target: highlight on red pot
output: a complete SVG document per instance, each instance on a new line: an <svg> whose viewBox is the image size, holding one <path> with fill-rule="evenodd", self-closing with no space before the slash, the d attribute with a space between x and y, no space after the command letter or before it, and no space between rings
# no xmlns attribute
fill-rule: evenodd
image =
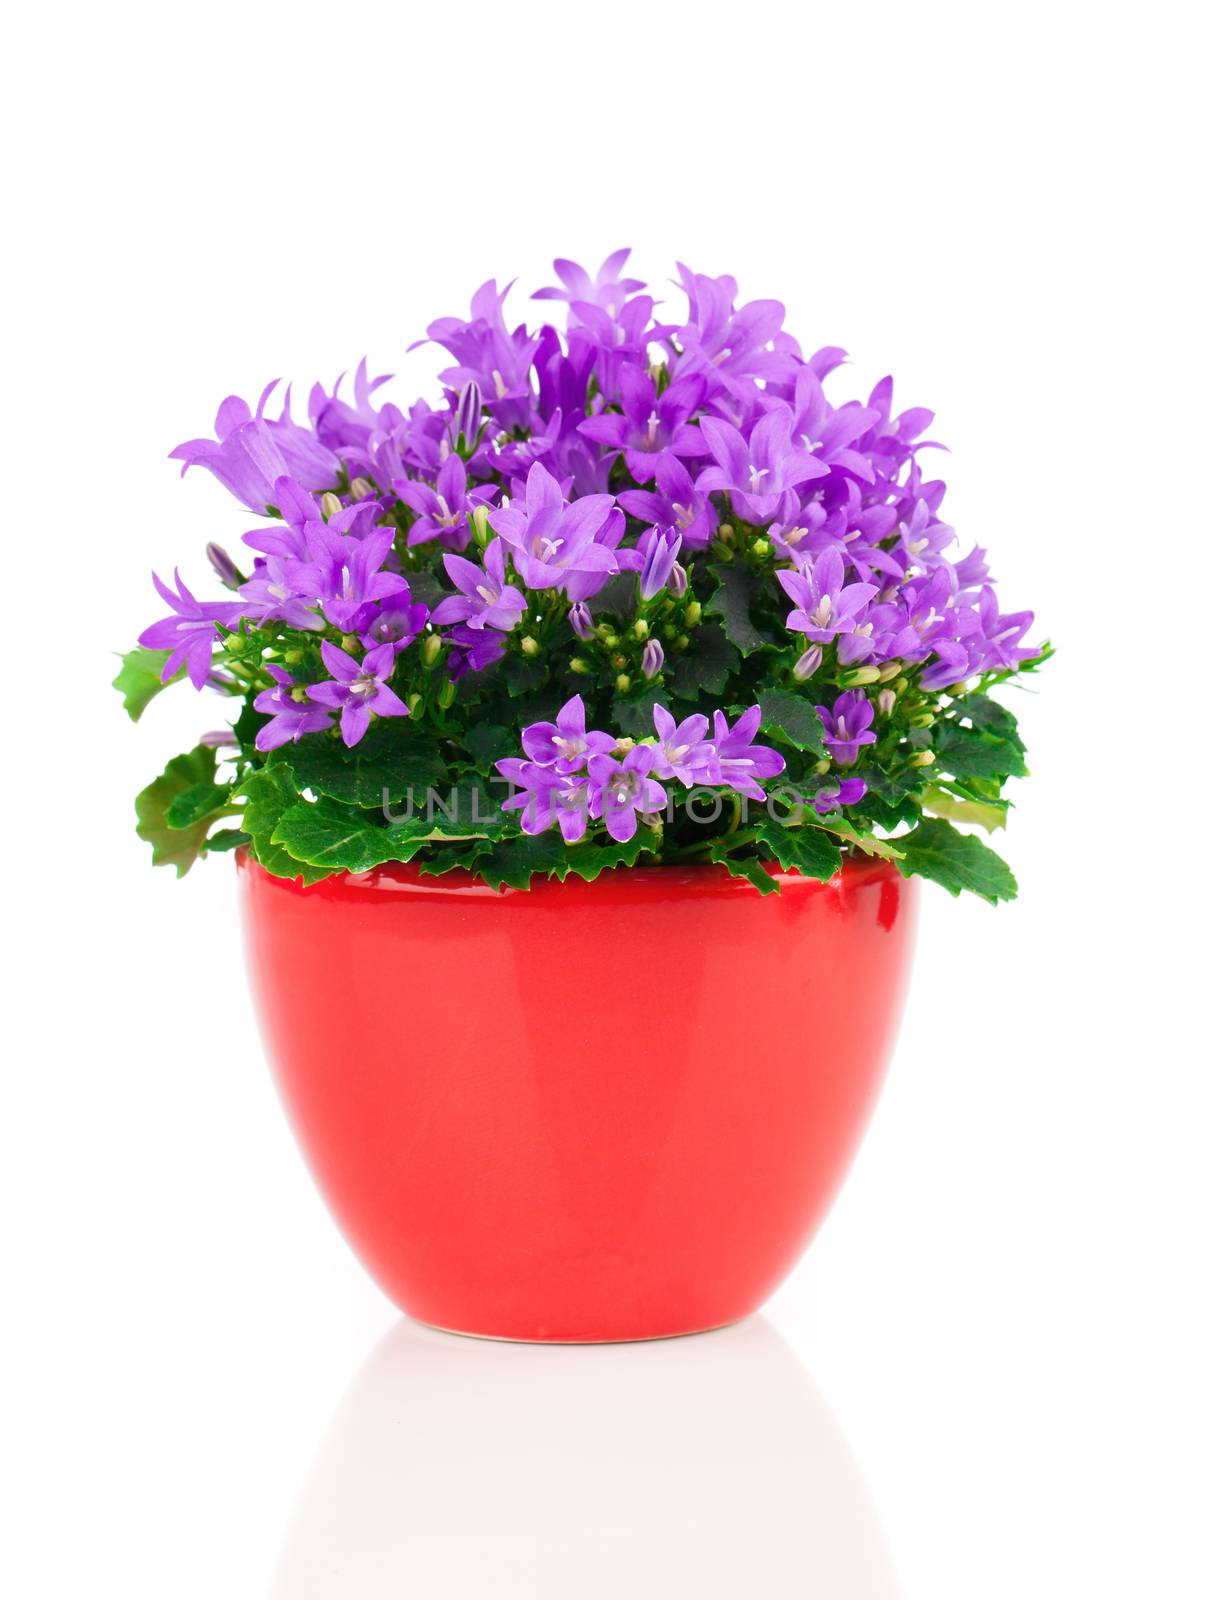
<svg viewBox="0 0 1218 1600"><path fill-rule="evenodd" d="M403 860L432 875L463 867L496 888L630 864L713 862L773 893L776 867L828 880L851 852L891 858L901 870L996 902L1016 894L1013 874L984 839L1007 822L1006 780L1026 772L1015 715L991 691L1048 660L1050 646L1028 642L1033 613L1001 608L983 548L963 548L946 521L928 409L894 411L892 378L879 380L865 401L836 398L845 351L829 345L804 356L776 299L737 304L736 281L677 268L684 313L651 296L618 250L593 275L566 259L533 298L565 309L565 325L510 326L494 279L476 291L469 318L440 317L426 335L448 355L434 396L398 405L361 361L350 393L314 386L302 421L269 384L253 409L234 395L220 405L213 438L190 439L171 453L186 469L205 466L258 521L236 559L217 543L205 551L220 593L197 599L197 579L153 580L167 614L143 631L114 681L133 720L162 688L184 678L237 714L174 760L137 798L138 829L157 861L184 873L198 856L244 846L270 874L306 881Z"/></svg>

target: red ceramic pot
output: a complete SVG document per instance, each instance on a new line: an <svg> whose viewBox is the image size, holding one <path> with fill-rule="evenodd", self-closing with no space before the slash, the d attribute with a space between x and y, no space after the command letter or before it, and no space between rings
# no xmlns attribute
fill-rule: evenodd
<svg viewBox="0 0 1218 1600"><path fill-rule="evenodd" d="M590 883L541 881L527 892L495 892L464 874L431 879L402 864L301 887L242 859L238 864L249 968L265 1039L287 1109L321 1190L351 1244L385 1292L410 1316L446 1330L529 1341L603 1341L662 1337L728 1324L760 1306L794 1264L831 1203L868 1121L899 1019L916 919L913 886L886 863L850 864L828 885L786 873L780 894L765 896L716 867L619 869Z"/></svg>

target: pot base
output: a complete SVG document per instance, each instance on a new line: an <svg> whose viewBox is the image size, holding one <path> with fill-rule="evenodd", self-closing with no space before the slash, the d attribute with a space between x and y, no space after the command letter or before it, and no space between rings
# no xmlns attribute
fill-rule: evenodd
<svg viewBox="0 0 1218 1600"><path fill-rule="evenodd" d="M655 1343L686 1338L694 1338L735 1326L747 1320L747 1316L700 1327L662 1333L603 1337L565 1338L525 1337L444 1327L415 1318L408 1319L419 1326L441 1334L493 1343L508 1343L539 1346L600 1346L632 1343Z"/></svg>

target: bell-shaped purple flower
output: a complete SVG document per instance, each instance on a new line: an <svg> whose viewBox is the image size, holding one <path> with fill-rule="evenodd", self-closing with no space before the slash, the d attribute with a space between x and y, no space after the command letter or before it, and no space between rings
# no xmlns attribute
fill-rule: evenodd
<svg viewBox="0 0 1218 1600"><path fill-rule="evenodd" d="M502 539L495 539L487 546L481 567L456 554L443 557L446 573L462 593L443 599L435 609L432 619L438 626L461 623L476 631L489 627L505 632L513 631L526 609L525 596L506 580L506 547Z"/></svg>
<svg viewBox="0 0 1218 1600"><path fill-rule="evenodd" d="M612 735L586 728L586 710L582 697L577 694L567 701L558 712L555 722L537 722L525 728L522 734L522 744L527 757L541 767L553 767L558 773L569 774L583 769L591 755L610 752L614 747L615 741Z"/></svg>
<svg viewBox="0 0 1218 1600"><path fill-rule="evenodd" d="M523 507L513 503L490 514L490 525L512 546L514 563L528 588L539 590L561 587L571 600L590 598L619 567L616 551L601 537L615 519L624 526L620 512L615 512L612 495L589 495L568 504L558 483L541 463L535 463L528 473Z"/></svg>
<svg viewBox="0 0 1218 1600"><path fill-rule="evenodd" d="M779 775L785 768L785 761L778 752L769 747L752 743L761 722L761 707L757 705L744 712L735 724L729 724L723 712L716 709L714 716L713 755L709 763L714 780L754 799L762 800L766 797L760 781Z"/></svg>
<svg viewBox="0 0 1218 1600"><path fill-rule="evenodd" d="M235 602L200 603L186 587L175 569L176 594L153 573L153 582L158 593L175 614L151 625L140 634L139 643L147 648L170 651L162 673L162 682L168 683L184 664L191 682L197 690L205 687L211 668L212 654L217 635L217 627L236 628L243 613L243 607Z"/></svg>
<svg viewBox="0 0 1218 1600"><path fill-rule="evenodd" d="M846 691L837 697L831 710L823 706L815 707L825 729L825 742L836 763L843 766L851 765L857 759L861 746L875 742L876 734L871 729L875 710L866 695L859 691Z"/></svg>
<svg viewBox="0 0 1218 1600"><path fill-rule="evenodd" d="M272 719L259 729L255 737L255 747L261 751L268 752L290 741L295 742L308 733L323 731L332 725L332 713L307 700L296 700L293 691L298 687L292 675L278 666L267 664L264 669L274 679L274 687L260 692L254 700L254 708Z"/></svg>
<svg viewBox="0 0 1218 1600"><path fill-rule="evenodd" d="M650 816L663 812L668 799L663 786L650 775L655 756L654 746L640 744L631 749L621 760L607 754L593 755L588 764L591 816L602 821L614 840L624 842L632 838L637 830L639 815Z"/></svg>
<svg viewBox="0 0 1218 1600"><path fill-rule="evenodd" d="M409 709L385 682L394 673L395 653L392 644L387 644L368 651L361 663L336 646L324 641L321 646L322 658L334 681L308 686L308 697L320 705L340 710L340 727L344 744L350 747L360 742L367 731L373 713L382 716L409 716Z"/></svg>

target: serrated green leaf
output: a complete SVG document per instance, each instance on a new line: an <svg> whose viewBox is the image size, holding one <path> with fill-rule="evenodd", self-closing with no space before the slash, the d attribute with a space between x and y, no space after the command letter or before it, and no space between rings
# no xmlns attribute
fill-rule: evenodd
<svg viewBox="0 0 1218 1600"><path fill-rule="evenodd" d="M726 868L733 876L746 878L763 894L779 892L781 886L778 880L765 870L763 863L754 853L738 857L730 854L730 839L726 837L712 841L710 848L711 859Z"/></svg>
<svg viewBox="0 0 1218 1600"><path fill-rule="evenodd" d="M272 843L273 833L284 813L298 802L298 796L289 769L284 765L256 767L234 791L234 797L245 800L241 816L243 830L250 836L250 853L254 860L273 875L288 879L302 878L305 883L312 883L328 875L328 869L317 869L297 861L283 848Z"/></svg>
<svg viewBox="0 0 1218 1600"><path fill-rule="evenodd" d="M435 745L387 721L376 724L359 744L349 749L336 738L315 735L278 748L269 758L268 767L287 767L298 793L308 789L335 800L370 810L380 810L384 804L396 805L413 790L420 805L429 787L443 783L444 768Z"/></svg>
<svg viewBox="0 0 1218 1600"><path fill-rule="evenodd" d="M1001 778L1026 775L1026 767L1020 746L984 727L966 727L957 722L950 721L939 724L935 731L934 746L939 765L959 777Z"/></svg>
<svg viewBox="0 0 1218 1600"><path fill-rule="evenodd" d="M393 810L386 816L393 838L423 841L476 838L494 839L502 837L518 827L518 822L503 811L502 804L507 792L502 788L493 793L489 784L471 775L451 785L418 794L408 794L402 808Z"/></svg>
<svg viewBox="0 0 1218 1600"><path fill-rule="evenodd" d="M768 848L780 865L787 870L796 869L808 877L823 881L830 879L840 870L842 863L842 849L838 840L816 823L809 821L793 826L786 826L768 817L755 826L757 836Z"/></svg>
<svg viewBox="0 0 1218 1600"><path fill-rule="evenodd" d="M193 785L175 796L166 809L166 822L171 829L181 829L190 827L206 818L213 818L228 805L231 792L231 785L218 785L208 782Z"/></svg>
<svg viewBox="0 0 1218 1600"><path fill-rule="evenodd" d="M816 755L823 755L825 749L823 725L810 700L788 690L764 690L759 697L762 714L760 727L763 731L796 749Z"/></svg>
<svg viewBox="0 0 1218 1600"><path fill-rule="evenodd" d="M539 688L546 678L546 664L538 658L529 659L519 655L510 655L503 661L500 672L509 694L515 699Z"/></svg>
<svg viewBox="0 0 1218 1600"><path fill-rule="evenodd" d="M496 724L474 724L466 730L463 737L465 745L475 766L482 772L489 772L497 760L521 754L519 733L510 728Z"/></svg>
<svg viewBox="0 0 1218 1600"><path fill-rule="evenodd" d="M423 850L413 859L417 869L422 875L439 876L457 869L476 871L480 861L493 848L489 840L448 841L433 850Z"/></svg>
<svg viewBox="0 0 1218 1600"><path fill-rule="evenodd" d="M671 685L673 694L683 700L696 701L703 696L716 696L722 693L730 674L739 665L739 654L725 636L720 623L704 621L691 632L691 643L686 651L672 657Z"/></svg>
<svg viewBox="0 0 1218 1600"><path fill-rule="evenodd" d="M124 708L132 721L137 721L152 699L170 684L180 681L185 675L185 668L180 668L167 683L161 683L162 673L171 653L138 647L122 655L120 668L111 685L122 694Z"/></svg>
<svg viewBox="0 0 1218 1600"><path fill-rule="evenodd" d="M657 703L667 710L670 698L663 689L649 690L642 696L631 698L616 698L612 704L613 729L636 739L643 739L655 736L654 707Z"/></svg>
<svg viewBox="0 0 1218 1600"><path fill-rule="evenodd" d="M750 614L750 608L757 596L757 588L750 573L742 565L711 565L710 571L718 586L704 608L707 613L722 616L724 630L729 641L746 656L758 650L776 645L778 640L755 625Z"/></svg>
<svg viewBox="0 0 1218 1600"><path fill-rule="evenodd" d="M975 727L986 729L1013 744L1022 752L1026 752L1026 748L1018 732L1017 718L1009 709L983 693L977 692L962 697L954 703L958 716L969 719Z"/></svg>
<svg viewBox="0 0 1218 1600"><path fill-rule="evenodd" d="M1017 893L1017 883L1007 864L976 837L959 833L945 819L923 820L913 832L893 841L904 854L898 869L907 877L915 874L929 878L956 896L963 890L969 890L992 904L1014 898Z"/></svg>
<svg viewBox="0 0 1218 1600"><path fill-rule="evenodd" d="M230 851L250 842L250 836L239 828L227 828L210 835L206 841L206 854Z"/></svg>
<svg viewBox="0 0 1218 1600"><path fill-rule="evenodd" d="M187 827L172 827L168 820L169 809L179 796L212 782L216 765L216 750L201 746L170 761L162 774L136 796L137 834L152 846L153 865L173 865L179 877L184 875L200 854L211 819L209 815Z"/></svg>
<svg viewBox="0 0 1218 1600"><path fill-rule="evenodd" d="M641 855L656 849L657 838L648 828L639 828L631 839L621 842L611 839L585 840L566 847L565 856L566 870L590 882L599 876L601 872L621 866L635 865Z"/></svg>
<svg viewBox="0 0 1218 1600"><path fill-rule="evenodd" d="M477 874L493 888L527 889L533 877L539 874L561 876L565 868L565 845L556 829L532 836L520 833L496 843L487 855L479 859L476 869Z"/></svg>
<svg viewBox="0 0 1218 1600"><path fill-rule="evenodd" d="M407 860L420 843L395 838L386 829L374 826L337 801L324 796L315 802L298 801L283 813L273 831L271 843L285 851L296 862L331 873L338 871L362 872L391 859Z"/></svg>

